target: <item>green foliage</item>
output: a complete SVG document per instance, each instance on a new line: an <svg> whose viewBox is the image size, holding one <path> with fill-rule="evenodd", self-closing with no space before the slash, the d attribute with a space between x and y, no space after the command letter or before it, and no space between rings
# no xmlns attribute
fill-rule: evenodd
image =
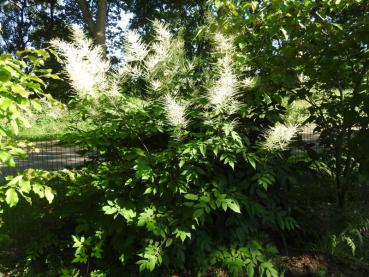
<svg viewBox="0 0 369 277"><path fill-rule="evenodd" d="M21 128L16 138L20 140L35 141L62 140L65 135L69 132L71 128L77 128L81 129L85 128L88 129L88 125L83 122L77 124L75 121L75 112L72 110L67 110L66 108L58 109L59 105L49 108L43 108L43 112L39 113L35 113L30 116L31 126L30 128Z"/></svg>
<svg viewBox="0 0 369 277"><path fill-rule="evenodd" d="M32 182L24 192L32 192L53 202L48 208L39 203L26 213L28 219L34 217L41 226L47 226L49 222L59 222L55 230L42 230L43 236L19 246L17 238L22 232L11 232L12 213L24 210L23 202L13 190L9 191L7 199L10 204L20 202L16 210L6 209L4 222L9 226L5 233L11 238L7 243L26 250L18 260L18 265L29 270L31 275L56 272L66 275L91 274L95 269L114 277L122 272L163 274L178 273L204 274L216 267L224 268L235 276L242 275L244 270L266 276L276 276L277 272L271 261L276 252L266 245L271 239L269 235L295 229L297 224L281 204L279 197L283 176L280 164L284 154L277 150L268 152L263 145L266 127L254 123L267 115L251 112L255 105L247 99L250 87L242 84L237 73L240 64L233 61L236 55L232 40L220 34L208 34L214 49L208 60L188 59L185 54L182 38L173 35L162 23L154 22L156 36L150 45L145 44L133 33L129 34L127 56L131 59L116 72L109 73L97 50L61 42L63 52L77 60L66 59L67 70L76 94L74 105L89 125L88 129L77 129L70 138L87 148L99 151L99 160L76 172L61 172L39 177L49 180L48 187L38 186L42 181ZM79 35L78 39L85 45L91 45ZM75 68L85 68L84 74ZM52 200L54 193L59 196ZM23 186L23 181L16 186Z"/></svg>
<svg viewBox="0 0 369 277"><path fill-rule="evenodd" d="M44 60L50 57L50 53L46 50L27 50L17 52L17 58L7 55L0 55L0 118L2 126L0 130L0 154L1 166L15 166L14 156L25 156L26 154L19 143L13 138L17 136L21 128L30 126L27 115L32 108L37 110L41 109L40 100L33 96L44 96L47 100L52 102L53 100L50 96L43 93L43 89L47 86L43 79L52 78L57 79L59 76L51 74L51 71L40 68L44 63ZM1 207L4 202L10 206L15 206L19 201L19 196L23 196L27 201L31 201L27 195L32 191L37 194L42 198L46 198L50 203L53 199L54 195L50 187L42 185L37 182L32 184L30 180L40 180L47 179L48 173L44 173L36 171L29 171L25 176L21 175L14 178L10 177L6 178L7 183L0 186L0 201Z"/></svg>
<svg viewBox="0 0 369 277"><path fill-rule="evenodd" d="M250 275L277 276L277 271L271 260L277 252L267 245L271 240L270 235L295 229L297 224L283 207L279 197L287 166L282 163L283 151L268 151L262 145L266 127L254 124L266 114L253 112L254 103L247 98L250 88L239 81L238 69L242 66L234 60L235 54L232 40L220 34L208 34L214 49L208 60L187 59L181 38L172 35L166 27L155 21L154 26L157 34L150 46L142 46L142 53L148 54L139 60L136 52L127 53L131 60L114 74L107 74L101 66L101 74L106 74L106 83L87 83L76 78L82 74L75 70L68 72L76 91L76 109L90 126L88 130L79 130L69 137L89 149L99 150L99 160L76 172L53 173L48 184L58 195L50 208L53 212L43 220L62 219L59 227L65 230L55 245L46 240L43 249L32 247L31 261L41 263L45 271L62 271L64 275L100 270L108 276L116 276L117 272L165 274L176 273L204 274L216 268L225 268L232 276L241 276L245 269ZM68 256L62 263L47 253L60 253L61 257ZM132 51L137 51L142 45L136 43ZM62 46L71 53L78 50ZM71 60L66 60L67 65L73 64ZM24 267L28 263L20 262Z"/></svg>
<svg viewBox="0 0 369 277"><path fill-rule="evenodd" d="M245 247L241 247L237 249L232 247L229 249L221 249L214 252L211 258L211 264L215 265L219 262L221 265L226 267L229 273L233 276L239 276L244 274L246 268L247 276L251 277L255 276L255 267L257 267L259 276L263 276L278 277L279 275L275 269L273 264L271 260L266 259L264 252L276 254L278 252L272 247L265 249L256 241L252 241L249 245Z"/></svg>
<svg viewBox="0 0 369 277"><path fill-rule="evenodd" d="M274 258L278 253L270 244L274 241L285 243L308 235L316 250L344 257L361 255L367 243L363 234L368 230L360 227L364 220L352 225L330 206L334 195L342 209L348 196L367 188L367 182L368 71L368 38L367 3L363 1L209 1L216 19L197 31L196 43L186 38L194 29L183 33L186 41L179 35L175 35L164 25L155 20L152 29L155 34L149 44L136 33L128 32L125 44L126 61L118 68L112 68L101 56L101 52L78 32L74 44L58 41L53 43L65 57L64 64L75 93L72 103L76 108L75 123L67 138L87 149L99 152L98 159L80 170L49 175L40 172L33 178L17 177L4 191L3 200L11 206L29 199L26 194L36 194L52 203L48 210L39 202L26 214L35 217L43 227L54 221L60 224L41 238L37 238L38 246L21 239L21 232L6 231L7 243L26 251L17 263L34 274L116 276L123 272L145 275L200 275L220 269L233 276L278 276ZM307 144L303 154L287 147L296 132L296 124L314 123L324 149L317 152ZM22 82L16 82L10 92L24 98L28 96ZM209 6L202 2L193 6L193 15L205 13ZM21 207L6 208L4 221L10 222L14 211L23 211ZM5 152L0 159L10 165L14 164L11 153ZM2 69L0 79L6 82L12 77ZM10 122L11 135L17 133L18 125ZM220 31L233 34L234 38L225 37ZM172 17L178 28L182 21ZM161 3L150 3L146 5L162 7ZM295 232L300 225L305 232ZM171 10L162 17L171 17ZM40 186L46 179L49 186ZM87 128L77 125L83 121ZM184 51L195 47L198 51ZM359 202L366 208L366 201Z"/></svg>
<svg viewBox="0 0 369 277"><path fill-rule="evenodd" d="M260 3L256 1L244 3L240 1L218 1L214 4L222 15L219 24L228 31L237 32L237 39L240 48L243 52L242 59L250 61L250 66L259 78L268 83L274 95L269 95L273 101L279 101L278 97L287 96L290 104L297 100L302 100L309 104L307 122L316 124L316 131L320 133L320 141L326 151L318 153L310 149L311 158L325 163L332 173L338 205L344 207L348 192L358 185L358 176L367 176L367 155L362 155L368 147L366 138L368 122L367 106L368 78L368 37L367 1L344 0L346 1L264 1Z"/></svg>

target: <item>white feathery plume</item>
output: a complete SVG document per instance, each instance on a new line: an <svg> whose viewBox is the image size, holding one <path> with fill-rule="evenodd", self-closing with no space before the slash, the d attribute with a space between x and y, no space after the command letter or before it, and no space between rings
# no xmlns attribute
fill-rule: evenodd
<svg viewBox="0 0 369 277"><path fill-rule="evenodd" d="M159 91L162 86L162 82L158 80L152 80L151 83L152 89L155 91Z"/></svg>
<svg viewBox="0 0 369 277"><path fill-rule="evenodd" d="M158 55L153 55L149 56L149 58L145 60L145 64L146 68L150 71L154 69L156 66L156 65L160 63L162 59L162 56Z"/></svg>
<svg viewBox="0 0 369 277"><path fill-rule="evenodd" d="M91 41L90 39L86 38L86 37L83 31L79 26L75 25L73 25L72 29L72 38L75 43L82 44L85 40Z"/></svg>
<svg viewBox="0 0 369 277"><path fill-rule="evenodd" d="M110 65L108 61L104 60L101 47L92 45L92 41L86 38L80 28L74 28L73 33L74 43L69 43L57 39L51 41L51 45L65 58L65 69L71 82L72 87L76 90L77 94L82 97L87 96L98 97L97 93L104 90L108 86L106 73L110 69Z"/></svg>
<svg viewBox="0 0 369 277"><path fill-rule="evenodd" d="M156 35L156 40L161 41L159 42L169 43L172 39L172 34L171 34L167 25L163 23L158 20L155 20L153 23L153 27L155 31Z"/></svg>
<svg viewBox="0 0 369 277"><path fill-rule="evenodd" d="M144 42L142 41L141 37L137 31L128 31L126 34L125 38L124 47L126 57L125 57L127 62L138 61L143 61L147 55L148 53L148 49Z"/></svg>
<svg viewBox="0 0 369 277"><path fill-rule="evenodd" d="M156 67L156 65L165 60L169 57L171 47L172 39L172 35L166 25L157 20L153 21L153 25L155 33L154 43L152 43L151 48L153 52L145 62L145 65L147 69L151 71L152 70Z"/></svg>
<svg viewBox="0 0 369 277"><path fill-rule="evenodd" d="M218 79L210 89L208 93L209 102L217 111L224 110L230 112L229 108L235 105L237 101L235 99L237 92L238 82L237 78L233 72L231 64L231 60L229 56L224 56L218 60L218 66L220 71L220 75Z"/></svg>
<svg viewBox="0 0 369 277"><path fill-rule="evenodd" d="M287 147L291 142L293 138L296 134L298 130L298 126L294 125L288 125L290 126L282 125L278 125L274 127L273 127L266 131L265 135L266 139L263 145L266 150L271 151L285 150Z"/></svg>
<svg viewBox="0 0 369 277"><path fill-rule="evenodd" d="M243 86L247 88L250 88L254 86L255 84L255 78L250 77L246 77L242 82Z"/></svg>
<svg viewBox="0 0 369 277"><path fill-rule="evenodd" d="M134 65L127 63L125 63L119 67L118 72L117 72L119 77L124 77L128 76L133 79L137 79L142 76L144 75L144 73L142 69L138 65Z"/></svg>
<svg viewBox="0 0 369 277"><path fill-rule="evenodd" d="M171 95L167 94L165 97L165 106L166 110L167 118L168 121L171 126L176 127L184 128L187 126L186 113L186 106L176 101Z"/></svg>
<svg viewBox="0 0 369 277"><path fill-rule="evenodd" d="M214 34L214 39L216 50L217 52L221 54L231 54L235 49L233 43L233 38L224 36L222 33L218 32Z"/></svg>
<svg viewBox="0 0 369 277"><path fill-rule="evenodd" d="M233 70L232 65L232 57L234 53L233 39L225 36L220 33L215 33L214 38L216 54L218 54L220 57L217 62L217 67L219 72L219 76L212 87L208 90L208 97L210 105L218 112L222 111L228 114L234 113L238 108L238 101L236 100L236 96L238 91L239 83L237 78Z"/></svg>
<svg viewBox="0 0 369 277"><path fill-rule="evenodd" d="M108 96L115 97L113 98L118 97L121 95L119 91L119 85L117 80L116 79L112 81L110 85L109 90L106 92L108 92Z"/></svg>

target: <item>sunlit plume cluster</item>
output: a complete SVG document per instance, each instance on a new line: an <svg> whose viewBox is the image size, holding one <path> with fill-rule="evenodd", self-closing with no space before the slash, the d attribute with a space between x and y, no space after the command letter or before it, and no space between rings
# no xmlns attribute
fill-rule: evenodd
<svg viewBox="0 0 369 277"><path fill-rule="evenodd" d="M110 84L109 87L109 89L107 91L107 95L114 98L117 97L121 96L118 82L116 79L113 79Z"/></svg>
<svg viewBox="0 0 369 277"><path fill-rule="evenodd" d="M157 80L152 80L151 82L151 86L154 91L159 91L161 89L162 85L163 85L161 81Z"/></svg>
<svg viewBox="0 0 369 277"><path fill-rule="evenodd" d="M228 55L232 53L235 49L233 43L233 38L229 37L227 37L221 33L217 32L214 36L215 47L217 52L221 54L225 54Z"/></svg>
<svg viewBox="0 0 369 277"><path fill-rule="evenodd" d="M219 77L209 91L209 96L208 94L210 104L218 111L224 111L228 113L232 112L236 109L237 105L236 97L238 85L238 81L237 78L233 72L231 58L228 56L224 56L218 60Z"/></svg>
<svg viewBox="0 0 369 277"><path fill-rule="evenodd" d="M130 63L124 63L123 66L122 64L118 70L118 76L124 78L129 77L133 79L137 79L143 76L144 73L142 69L139 65L134 65Z"/></svg>
<svg viewBox="0 0 369 277"><path fill-rule="evenodd" d="M143 61L147 55L148 53L148 49L147 45L143 42L141 37L138 33L137 31L129 31L126 33L124 45L125 54L125 58L127 62L138 61Z"/></svg>
<svg viewBox="0 0 369 277"><path fill-rule="evenodd" d="M166 25L157 20L155 20L153 24L154 29L155 33L155 38L154 42L151 46L152 53L145 62L145 65L148 70L152 70L161 62L167 59L169 55L171 46L172 39L172 35Z"/></svg>
<svg viewBox="0 0 369 277"><path fill-rule="evenodd" d="M255 82L256 82L255 78L250 77L246 77L248 78L245 78L242 82L243 87L248 88L253 88L255 86Z"/></svg>
<svg viewBox="0 0 369 277"><path fill-rule="evenodd" d="M131 31L127 32L124 43L125 62L118 71L119 75L123 77L129 77L135 79L142 77L146 77L150 80L159 65L170 58L173 51L174 43L173 37L166 25L157 20L154 20L153 25L155 35L153 41L150 45L146 45L137 31Z"/></svg>
<svg viewBox="0 0 369 277"><path fill-rule="evenodd" d="M209 102L214 109L218 112L222 111L228 114L232 114L237 110L238 104L236 98L238 86L238 81L232 67L233 62L232 59L234 48L232 39L224 36L223 34L217 33L214 36L215 47L216 53L219 57L216 65L218 72L218 78L208 92L208 96Z"/></svg>
<svg viewBox="0 0 369 277"><path fill-rule="evenodd" d="M265 134L265 141L263 144L264 148L270 151L286 150L288 146L292 141L293 137L297 134L298 128L297 126L293 125L286 126L284 125L277 125L277 126L270 128Z"/></svg>
<svg viewBox="0 0 369 277"><path fill-rule="evenodd" d="M186 106L175 100L171 95L167 94L165 97L165 107L166 111L167 119L170 125L174 127L184 128L187 126L186 113Z"/></svg>
<svg viewBox="0 0 369 277"><path fill-rule="evenodd" d="M83 97L86 96L96 97L99 91L104 91L108 86L107 77L107 73L110 67L110 63L103 58L102 49L97 46L93 46L92 41L86 38L82 31L78 28L74 28L73 33L74 42L70 43L57 39L51 41L51 45L65 58L65 69L72 86L79 96Z"/></svg>
<svg viewBox="0 0 369 277"><path fill-rule="evenodd" d="M125 77L129 77L133 79L137 79L143 75L143 70L140 64L145 59L149 52L147 45L143 42L141 37L137 31L128 31L125 37L123 46L125 55L125 61L118 70L118 76L125 78Z"/></svg>

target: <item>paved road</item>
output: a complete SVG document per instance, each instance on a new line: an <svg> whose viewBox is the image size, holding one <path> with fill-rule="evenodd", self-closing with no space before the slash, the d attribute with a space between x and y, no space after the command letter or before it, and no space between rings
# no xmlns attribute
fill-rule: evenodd
<svg viewBox="0 0 369 277"><path fill-rule="evenodd" d="M41 142L37 142L35 146L40 152L35 152L29 153L27 158L15 158L16 168L2 168L0 175L6 176L9 175L13 175L19 172L29 168L49 170L49 171L58 170L66 168L73 168L77 167L81 165L86 161L87 157L81 154L81 148L74 146L63 146L58 143L58 141L45 141Z"/></svg>

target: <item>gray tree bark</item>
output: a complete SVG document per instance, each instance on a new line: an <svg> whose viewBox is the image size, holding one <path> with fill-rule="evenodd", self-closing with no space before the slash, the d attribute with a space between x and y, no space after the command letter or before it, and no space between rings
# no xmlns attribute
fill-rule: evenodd
<svg viewBox="0 0 369 277"><path fill-rule="evenodd" d="M87 0L78 0L79 5L82 12L83 17L88 27L90 33L94 40L96 44L102 47L103 51L104 58L106 58L106 26L108 7L107 0L98 0L97 7L96 19L94 20L92 13Z"/></svg>

